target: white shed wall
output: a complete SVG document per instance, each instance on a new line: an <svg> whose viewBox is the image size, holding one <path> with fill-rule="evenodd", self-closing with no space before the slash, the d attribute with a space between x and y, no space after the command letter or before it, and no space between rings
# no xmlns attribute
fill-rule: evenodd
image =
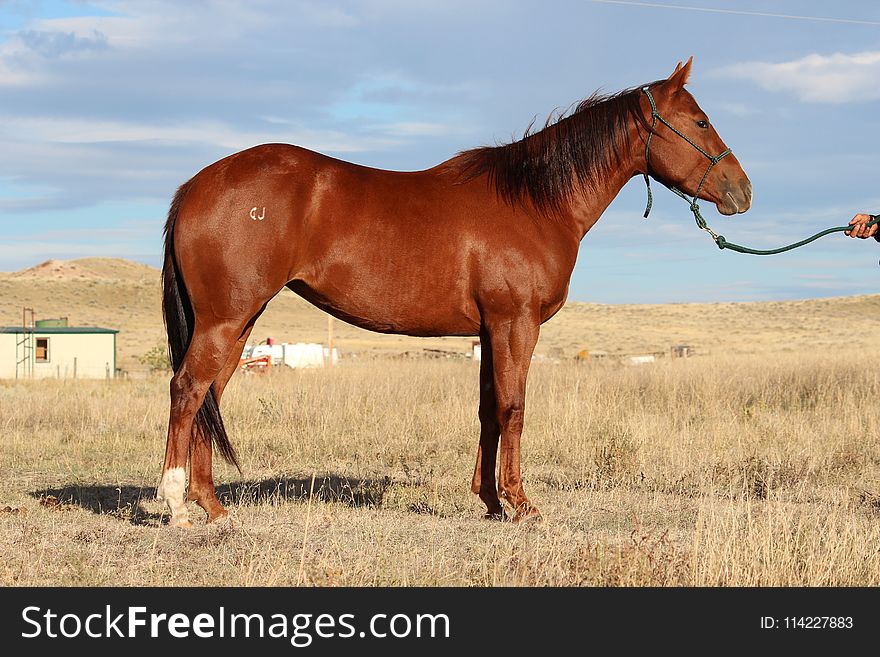
<svg viewBox="0 0 880 657"><path fill-rule="evenodd" d="M101 379L115 376L115 361L114 357L115 335L111 333L41 333L38 329L34 334L32 344L36 346L36 338L45 338L49 339L48 362L34 362L33 373L34 378L77 378ZM22 334L2 333L0 337L0 378L16 378L16 342L21 340Z"/></svg>

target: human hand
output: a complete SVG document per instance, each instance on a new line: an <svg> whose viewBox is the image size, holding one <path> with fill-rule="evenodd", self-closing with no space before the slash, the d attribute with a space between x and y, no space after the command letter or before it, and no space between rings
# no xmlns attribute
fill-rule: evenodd
<svg viewBox="0 0 880 657"><path fill-rule="evenodd" d="M876 224L869 227L865 225L873 219L870 215L861 213L854 216L852 220L848 223L854 227L844 233L847 235L854 238L862 238L862 239L874 236L878 229L878 225Z"/></svg>

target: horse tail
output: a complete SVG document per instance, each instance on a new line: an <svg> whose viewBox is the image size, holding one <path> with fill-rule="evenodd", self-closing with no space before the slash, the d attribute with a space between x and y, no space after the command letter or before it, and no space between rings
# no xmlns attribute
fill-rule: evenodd
<svg viewBox="0 0 880 657"><path fill-rule="evenodd" d="M168 341L168 349L172 368L175 373L179 370L189 346L194 326L194 314L185 284L178 267L174 253L174 228L181 205L189 189L191 180L179 188L171 204L164 230L164 261L162 273L163 301L163 315ZM208 437L212 440L217 451L227 462L233 465L241 471L235 451L226 433L213 384L209 389L196 416L193 435Z"/></svg>

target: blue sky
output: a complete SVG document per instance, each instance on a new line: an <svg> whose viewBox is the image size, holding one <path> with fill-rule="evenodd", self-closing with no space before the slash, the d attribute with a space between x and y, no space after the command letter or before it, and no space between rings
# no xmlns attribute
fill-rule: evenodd
<svg viewBox="0 0 880 657"><path fill-rule="evenodd" d="M880 144L880 4L859 2L726 1L662 2L480 2L397 0L322 2L269 0L193 2L102 0L96 2L0 0L0 271L15 270L51 258L119 256L159 265L163 217L176 187L206 165L234 151L262 142L287 141L366 165L407 171L431 166L468 147L510 140L530 123L599 89L613 91L669 75L677 61L695 56L690 89L751 177L755 193L752 211L734 218L719 217L711 204L702 204L708 221L731 241L772 248L846 221L857 211L880 211L876 169ZM880 289L880 244L833 235L792 254L763 258L721 251L695 227L685 204L658 186L651 218L644 221L645 186L638 177L629 183L583 242L570 289L570 299L608 303L775 300L874 293Z"/></svg>

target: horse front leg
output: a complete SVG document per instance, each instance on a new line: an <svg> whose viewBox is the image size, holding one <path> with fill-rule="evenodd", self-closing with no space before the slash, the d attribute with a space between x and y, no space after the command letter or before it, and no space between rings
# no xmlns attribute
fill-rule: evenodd
<svg viewBox="0 0 880 657"><path fill-rule="evenodd" d="M539 334L539 322L532 317L520 317L487 324L492 347L493 379L496 404L496 416L500 431L500 463L498 487L498 497L513 509L515 522L534 517L540 517L540 512L529 500L525 493L521 478L521 437L524 419L526 382L531 359Z"/></svg>

